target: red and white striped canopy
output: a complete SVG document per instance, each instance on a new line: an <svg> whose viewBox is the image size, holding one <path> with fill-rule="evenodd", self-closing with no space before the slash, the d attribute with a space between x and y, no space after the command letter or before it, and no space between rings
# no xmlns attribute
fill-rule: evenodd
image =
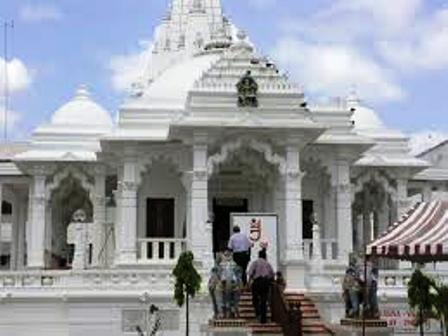
<svg viewBox="0 0 448 336"><path fill-rule="evenodd" d="M415 206L398 222L394 224L382 235L367 246L367 254L376 255L382 257L415 261L437 261L448 260L448 201L435 201L426 203L420 203Z"/></svg>

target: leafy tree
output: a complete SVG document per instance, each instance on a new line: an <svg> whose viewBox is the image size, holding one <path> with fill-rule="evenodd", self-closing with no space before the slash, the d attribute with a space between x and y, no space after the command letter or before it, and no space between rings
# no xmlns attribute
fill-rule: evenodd
<svg viewBox="0 0 448 336"><path fill-rule="evenodd" d="M189 334L189 298L192 297L194 298L199 291L201 287L201 277L195 268L193 263L194 259L194 254L190 251L182 253L179 257L177 264L172 273L175 278L174 298L179 307L182 307L185 302L186 308L186 336L190 335Z"/></svg>
<svg viewBox="0 0 448 336"><path fill-rule="evenodd" d="M420 329L420 335L423 336L424 334L423 326L426 321L434 316L433 309L433 296L431 293L431 289L435 284L433 280L426 276L418 269L414 271L414 272L408 284L408 301L411 308L416 312L417 318L416 322Z"/></svg>
<svg viewBox="0 0 448 336"><path fill-rule="evenodd" d="M447 336L448 334L448 285L442 284L437 284L433 283L433 288L435 293L432 295L433 299L433 303L436 313L437 317L441 320L444 331L444 335Z"/></svg>

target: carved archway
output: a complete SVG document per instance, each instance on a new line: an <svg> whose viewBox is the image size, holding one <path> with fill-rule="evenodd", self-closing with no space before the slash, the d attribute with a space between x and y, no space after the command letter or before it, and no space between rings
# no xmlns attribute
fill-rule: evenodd
<svg viewBox="0 0 448 336"><path fill-rule="evenodd" d="M47 213L48 215L49 233L50 243L48 247L49 257L49 263L51 268L62 268L67 267L72 256L73 251L67 240L67 230L68 226L71 222L72 216L75 211L82 208L87 214L87 222L93 222L93 204L91 200L92 190L86 188L91 183L82 182L79 174L76 178L71 172L65 175L59 175L57 182L48 187L51 192L49 194L50 200Z"/></svg>
<svg viewBox="0 0 448 336"><path fill-rule="evenodd" d="M267 162L277 167L280 174L284 174L286 170L286 161L284 157L274 152L272 146L268 143L258 140L239 137L236 140L227 142L221 145L220 150L216 153L212 155L208 158L207 164L207 168L208 176L212 176L216 168L223 163L228 160L229 156L233 153L245 147L250 148L259 153L261 153L266 161Z"/></svg>
<svg viewBox="0 0 448 336"><path fill-rule="evenodd" d="M385 230L393 222L396 215L396 206L397 190L391 183L389 178L383 172L375 170L368 170L356 179L355 183L352 208L353 210L354 244L355 248L362 250L365 243L375 238Z"/></svg>
<svg viewBox="0 0 448 336"><path fill-rule="evenodd" d="M94 184L90 176L83 171L79 168L75 166L69 165L71 166L66 166L62 169L58 171L54 174L51 182L47 184L46 189L46 194L48 199L50 201L52 192L56 189L60 187L62 181L68 177L71 176L79 181L82 187L89 192L90 196L94 194Z"/></svg>

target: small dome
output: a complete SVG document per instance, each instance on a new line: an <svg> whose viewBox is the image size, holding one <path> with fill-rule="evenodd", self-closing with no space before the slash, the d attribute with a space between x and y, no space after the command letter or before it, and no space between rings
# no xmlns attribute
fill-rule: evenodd
<svg viewBox="0 0 448 336"><path fill-rule="evenodd" d="M347 100L347 104L350 109L355 109L355 110L352 116L352 120L354 124L355 129L384 129L385 125L374 110L362 105L361 106L361 101L355 93L351 93Z"/></svg>
<svg viewBox="0 0 448 336"><path fill-rule="evenodd" d="M93 101L88 90L85 86L80 86L76 92L74 98L56 111L51 118L51 124L58 125L81 125L99 127L111 128L113 125L112 119L109 113L102 107Z"/></svg>

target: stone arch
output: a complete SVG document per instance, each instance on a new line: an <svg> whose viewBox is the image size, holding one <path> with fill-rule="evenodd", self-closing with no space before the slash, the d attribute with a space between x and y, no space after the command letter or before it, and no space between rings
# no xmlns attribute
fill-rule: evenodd
<svg viewBox="0 0 448 336"><path fill-rule="evenodd" d="M223 144L218 152L208 158L207 165L207 172L209 177L213 175L214 171L218 166L226 161L232 153L245 147L250 148L257 152L261 153L266 161L277 167L280 174L284 174L286 170L286 162L285 158L275 152L270 144L259 140L253 139L249 139L240 137L235 140L227 142Z"/></svg>
<svg viewBox="0 0 448 336"><path fill-rule="evenodd" d="M181 153L175 152L165 152L156 152L149 155L145 156L145 158L139 162L139 171L140 183L144 177L152 168L156 164L160 163L164 163L169 166L172 170L177 172L180 176L183 170L183 161L185 161Z"/></svg>
<svg viewBox="0 0 448 336"><path fill-rule="evenodd" d="M352 211L353 211L354 243L355 248L361 250L364 244L375 238L388 228L388 227L394 220L396 216L396 206L395 202L397 193L396 188L392 186L384 172L370 170L356 179L353 198Z"/></svg>
<svg viewBox="0 0 448 336"><path fill-rule="evenodd" d="M355 194L361 191L366 183L373 180L382 185L386 192L388 192L391 196L393 201L396 201L397 197L397 191L395 187L391 184L389 179L386 174L377 170L368 170L368 171L356 178L354 192Z"/></svg>
<svg viewBox="0 0 448 336"><path fill-rule="evenodd" d="M181 160L177 153L168 154L160 153L156 153L147 158L146 160L141 162L139 184L137 200L137 230L138 237L144 238L151 236L149 226L151 225L149 215L149 208L151 200L172 200L174 203L174 224L173 231L167 238L179 238L184 236L186 231L186 191L182 181Z"/></svg>
<svg viewBox="0 0 448 336"><path fill-rule="evenodd" d="M212 222L213 250L217 252L225 248L230 234L230 214L236 212L253 212L257 213L276 212L279 182L284 178L285 162L284 158L275 152L270 144L247 138L240 138L235 140L224 143L215 154L211 155L207 163L209 203L209 209L212 214Z"/></svg>
<svg viewBox="0 0 448 336"><path fill-rule="evenodd" d="M94 195L94 185L91 180L89 176L79 168L70 165L65 167L59 171L55 173L51 182L47 184L46 189L46 194L49 201L52 193L52 192L60 186L62 181L68 177L71 176L79 181L84 189L88 191L90 195Z"/></svg>
<svg viewBox="0 0 448 336"><path fill-rule="evenodd" d="M47 186L49 202L47 208L47 216L46 235L47 239L46 248L48 252L47 265L51 268L64 268L69 266L73 251L73 247L67 242L67 230L74 212L79 209L85 210L87 217L87 222L93 222L93 203L91 199L93 192L93 186L88 180L86 175L72 169L68 169L56 175L51 185Z"/></svg>

